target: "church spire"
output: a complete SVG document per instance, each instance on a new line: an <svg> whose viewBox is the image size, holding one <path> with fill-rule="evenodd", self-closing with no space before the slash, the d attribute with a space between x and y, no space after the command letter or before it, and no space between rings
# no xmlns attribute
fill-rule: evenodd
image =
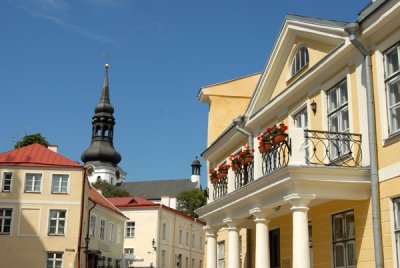
<svg viewBox="0 0 400 268"><path fill-rule="evenodd" d="M121 160L121 155L113 148L113 138L115 119L113 115L114 111L114 107L111 105L109 95L108 70L108 63L105 66L105 73L102 90L99 103L96 106L94 111L95 113L92 119L92 139L91 144L87 150L82 154L81 159L84 163L101 164L116 166Z"/></svg>

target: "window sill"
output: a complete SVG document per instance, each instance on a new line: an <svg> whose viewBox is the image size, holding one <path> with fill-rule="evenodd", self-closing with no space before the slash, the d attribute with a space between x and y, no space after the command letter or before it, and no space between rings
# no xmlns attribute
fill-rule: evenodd
<svg viewBox="0 0 400 268"><path fill-rule="evenodd" d="M33 191L24 191L24 193L38 194L41 194L41 192Z"/></svg>
<svg viewBox="0 0 400 268"><path fill-rule="evenodd" d="M49 237L65 237L65 234L48 234Z"/></svg>
<svg viewBox="0 0 400 268"><path fill-rule="evenodd" d="M398 132L393 133L383 140L383 147L389 146L390 145L396 142L400 141L400 131L396 131Z"/></svg>
<svg viewBox="0 0 400 268"><path fill-rule="evenodd" d="M51 194L60 195L68 195L68 192L51 192Z"/></svg>

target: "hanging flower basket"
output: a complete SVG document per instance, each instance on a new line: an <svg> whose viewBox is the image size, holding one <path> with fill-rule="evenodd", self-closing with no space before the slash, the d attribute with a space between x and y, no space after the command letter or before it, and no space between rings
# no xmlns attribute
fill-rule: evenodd
<svg viewBox="0 0 400 268"><path fill-rule="evenodd" d="M217 177L214 177L210 178L211 183L214 184L218 183L219 182L219 178Z"/></svg>
<svg viewBox="0 0 400 268"><path fill-rule="evenodd" d="M278 134L274 137L274 141L277 145L278 144L284 141L285 140L286 140L287 135L284 133L280 133Z"/></svg>
<svg viewBox="0 0 400 268"><path fill-rule="evenodd" d="M223 171L223 172L218 173L218 178L219 180L226 177L228 173L228 172Z"/></svg>
<svg viewBox="0 0 400 268"><path fill-rule="evenodd" d="M269 152L271 149L273 144L271 143L273 142L267 142L260 144L260 146L258 148L261 154L263 154Z"/></svg>
<svg viewBox="0 0 400 268"><path fill-rule="evenodd" d="M250 161L251 163L253 159L253 155L247 155L243 157L241 161L242 165L246 165L250 163Z"/></svg>
<svg viewBox="0 0 400 268"><path fill-rule="evenodd" d="M232 170L235 171L239 170L241 167L241 163L233 163L232 166Z"/></svg>

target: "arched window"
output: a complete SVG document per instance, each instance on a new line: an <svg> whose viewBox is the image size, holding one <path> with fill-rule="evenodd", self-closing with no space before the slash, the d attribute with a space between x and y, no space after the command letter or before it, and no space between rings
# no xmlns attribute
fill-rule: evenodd
<svg viewBox="0 0 400 268"><path fill-rule="evenodd" d="M298 48L297 51L294 56L292 62L292 73L291 71L292 76L293 76L300 71L303 67L307 65L309 61L309 57L308 50L306 46L302 46Z"/></svg>
<svg viewBox="0 0 400 268"><path fill-rule="evenodd" d="M96 131L95 136L100 136L101 127L99 126L100 125L96 126Z"/></svg>
<svg viewBox="0 0 400 268"><path fill-rule="evenodd" d="M104 137L108 136L108 127L106 126L103 127L103 132L102 136Z"/></svg>

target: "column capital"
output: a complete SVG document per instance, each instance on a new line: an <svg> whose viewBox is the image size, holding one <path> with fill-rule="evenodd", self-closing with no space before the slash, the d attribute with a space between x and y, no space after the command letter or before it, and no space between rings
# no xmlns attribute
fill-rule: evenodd
<svg viewBox="0 0 400 268"><path fill-rule="evenodd" d="M237 223L233 221L233 219L229 217L224 219L223 218L223 223L227 225L228 226L228 230L235 230L237 226Z"/></svg>
<svg viewBox="0 0 400 268"><path fill-rule="evenodd" d="M250 208L249 213L255 217L254 221L255 223L262 222L266 224L267 224L271 221L267 219L267 213L261 210L261 209L257 207L252 209L251 210Z"/></svg>
<svg viewBox="0 0 400 268"><path fill-rule="evenodd" d="M203 229L206 233L206 236L209 237L215 236L217 232L217 229L213 227L209 226L211 225L207 225L203 227Z"/></svg>
<svg viewBox="0 0 400 268"><path fill-rule="evenodd" d="M292 206L291 210L295 210L304 209L308 210L308 205L310 201L315 199L316 195L314 194L304 194L294 193L284 197L285 198L283 199L293 205Z"/></svg>

